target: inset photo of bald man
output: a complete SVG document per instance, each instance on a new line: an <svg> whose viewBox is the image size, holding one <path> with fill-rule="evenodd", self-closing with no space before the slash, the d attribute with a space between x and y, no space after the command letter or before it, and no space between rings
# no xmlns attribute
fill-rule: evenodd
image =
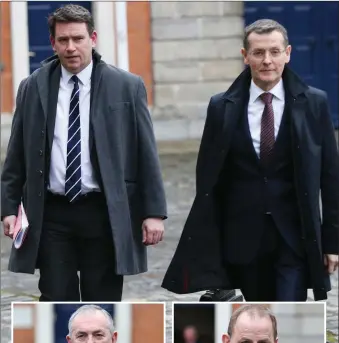
<svg viewBox="0 0 339 343"><path fill-rule="evenodd" d="M315 303L203 303L177 303L173 304L173 343L294 343L315 343L326 342L325 327L325 319L326 307L325 303L319 302Z"/></svg>

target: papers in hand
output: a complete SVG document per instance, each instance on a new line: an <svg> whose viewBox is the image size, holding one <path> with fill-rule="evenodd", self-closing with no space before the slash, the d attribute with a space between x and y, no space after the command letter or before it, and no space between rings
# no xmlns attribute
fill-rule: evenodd
<svg viewBox="0 0 339 343"><path fill-rule="evenodd" d="M28 220L22 202L19 205L17 217L15 224L13 238L13 244L16 249L19 249L22 245L23 244L27 234L29 226Z"/></svg>

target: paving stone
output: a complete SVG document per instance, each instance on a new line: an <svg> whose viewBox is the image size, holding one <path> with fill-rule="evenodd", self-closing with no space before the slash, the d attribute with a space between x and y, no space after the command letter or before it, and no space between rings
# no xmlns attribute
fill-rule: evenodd
<svg viewBox="0 0 339 343"><path fill-rule="evenodd" d="M160 155L170 218L166 222L165 240L155 247L150 247L148 251L149 267L149 272L139 275L126 277L123 294L123 301L167 301L166 313L171 314L171 301L198 301L202 292L185 295L179 295L173 294L161 288L160 284L175 250L195 194L195 179L196 153L182 154ZM39 294L37 286L38 282L38 275L13 274L7 271L7 267L11 241L3 236L1 228L1 334L3 343L10 342L10 305L12 301L35 301ZM329 294L329 298L327 302L327 328L338 335L338 275L332 275L332 290ZM168 326L166 330L166 343L171 343L171 317L166 318ZM312 292L309 292L309 300L313 299Z"/></svg>

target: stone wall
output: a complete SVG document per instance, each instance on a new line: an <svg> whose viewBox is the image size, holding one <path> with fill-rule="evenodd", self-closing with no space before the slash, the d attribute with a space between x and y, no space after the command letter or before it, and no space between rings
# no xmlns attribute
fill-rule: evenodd
<svg viewBox="0 0 339 343"><path fill-rule="evenodd" d="M154 83L154 104L152 111L156 135L158 140L200 139L205 119L207 106L211 96L217 93L225 91L243 68L240 52L244 27L243 14L243 4L239 2L152 2L152 48Z"/></svg>
<svg viewBox="0 0 339 343"><path fill-rule="evenodd" d="M279 342L288 343L315 343L324 342L325 323L324 314L324 307L319 303L314 303L312 304L291 304L287 307L286 304L272 304L271 309L277 318Z"/></svg>

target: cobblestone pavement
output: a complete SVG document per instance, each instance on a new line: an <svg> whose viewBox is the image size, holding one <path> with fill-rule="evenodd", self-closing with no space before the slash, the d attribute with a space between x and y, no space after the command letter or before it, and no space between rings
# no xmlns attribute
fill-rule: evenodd
<svg viewBox="0 0 339 343"><path fill-rule="evenodd" d="M186 295L175 295L159 287L163 276L173 254L181 233L182 228L193 200L195 188L194 172L196 160L196 154L190 154L161 156L161 160L168 202L168 212L171 216L166 222L165 240L157 246L149 248L149 272L138 276L125 277L123 301L167 301L167 314L171 315L171 301L197 301L203 292ZM39 295L37 287L38 279L37 275L14 274L7 271L7 266L11 241L1 236L1 336L4 343L10 342L10 307L11 301L35 301ZM332 278L333 291L329 293L328 308L327 328L338 334L338 276ZM166 319L168 326L166 330L168 343L171 342L171 317ZM313 300L310 293L310 300Z"/></svg>

